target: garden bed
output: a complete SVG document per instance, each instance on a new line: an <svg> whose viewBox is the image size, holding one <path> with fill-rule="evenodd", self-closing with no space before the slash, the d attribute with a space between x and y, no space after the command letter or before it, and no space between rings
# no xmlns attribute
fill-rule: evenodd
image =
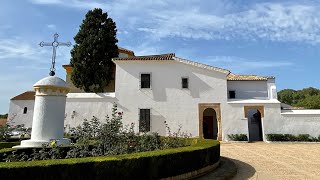
<svg viewBox="0 0 320 180"><path fill-rule="evenodd" d="M107 156L80 158L60 159L45 160L18 162L0 162L0 175L1 179L14 179L23 178L27 176L32 177L32 179L105 179L157 179L175 176L183 174L213 165L219 162L220 158L220 146L219 141L199 139L190 139L191 146L176 148L162 150L150 151L138 153L109 156ZM2 152L8 149L4 149L0 151L0 157Z"/></svg>

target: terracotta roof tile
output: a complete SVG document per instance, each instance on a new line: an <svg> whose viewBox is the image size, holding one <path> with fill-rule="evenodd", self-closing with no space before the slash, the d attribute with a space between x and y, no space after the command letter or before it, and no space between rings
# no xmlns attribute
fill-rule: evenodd
<svg viewBox="0 0 320 180"><path fill-rule="evenodd" d="M125 48L119 47L118 48L120 52L122 51L127 52L134 56L134 52L131 50Z"/></svg>
<svg viewBox="0 0 320 180"><path fill-rule="evenodd" d="M163 61L169 60L173 60L173 58L175 55L174 53L170 53L168 54L153 55L145 56L136 56L132 57L118 58L113 58L114 61L127 61L140 60L144 61L145 60L149 61L152 60L165 60Z"/></svg>
<svg viewBox="0 0 320 180"><path fill-rule="evenodd" d="M232 81L265 81L269 79L274 79L274 77L270 76L265 76L249 75L238 75L231 73L227 76L227 80Z"/></svg>
<svg viewBox="0 0 320 180"><path fill-rule="evenodd" d="M34 100L35 98L35 92L33 91L27 91L23 93L16 96L11 99L12 100Z"/></svg>

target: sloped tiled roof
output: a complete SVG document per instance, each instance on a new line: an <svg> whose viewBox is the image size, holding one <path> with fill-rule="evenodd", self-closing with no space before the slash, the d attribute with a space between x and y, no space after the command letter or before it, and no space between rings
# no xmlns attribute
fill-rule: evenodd
<svg viewBox="0 0 320 180"><path fill-rule="evenodd" d="M119 52L123 51L128 53L132 55L133 56L134 56L134 52L128 49L120 47L118 47Z"/></svg>
<svg viewBox="0 0 320 180"><path fill-rule="evenodd" d="M227 76L227 80L232 81L265 81L269 79L274 79L274 77L270 76L265 76L249 75L238 75L231 73Z"/></svg>
<svg viewBox="0 0 320 180"><path fill-rule="evenodd" d="M33 91L27 91L23 93L16 96L11 99L12 100L34 100L35 98L35 92Z"/></svg>
<svg viewBox="0 0 320 180"><path fill-rule="evenodd" d="M141 56L128 57L120 58L113 58L114 61L130 61L139 60L144 61L161 60L165 60L163 61L169 60L173 60L173 57L176 55L173 53L170 53L166 54L155 55Z"/></svg>

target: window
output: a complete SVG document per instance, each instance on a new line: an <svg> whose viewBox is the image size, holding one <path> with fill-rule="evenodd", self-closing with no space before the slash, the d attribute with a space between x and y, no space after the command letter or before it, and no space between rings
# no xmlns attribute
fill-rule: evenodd
<svg viewBox="0 0 320 180"><path fill-rule="evenodd" d="M235 99L235 91L229 91L229 98L231 99Z"/></svg>
<svg viewBox="0 0 320 180"><path fill-rule="evenodd" d="M27 112L27 107L24 107L23 114L26 114Z"/></svg>
<svg viewBox="0 0 320 180"><path fill-rule="evenodd" d="M140 109L139 125L139 132L149 132L150 130L150 109Z"/></svg>
<svg viewBox="0 0 320 180"><path fill-rule="evenodd" d="M151 88L151 82L150 84L151 80L151 74L141 74L141 88Z"/></svg>
<svg viewBox="0 0 320 180"><path fill-rule="evenodd" d="M188 89L189 85L188 80L188 78L183 77L182 80L182 88L187 89Z"/></svg>

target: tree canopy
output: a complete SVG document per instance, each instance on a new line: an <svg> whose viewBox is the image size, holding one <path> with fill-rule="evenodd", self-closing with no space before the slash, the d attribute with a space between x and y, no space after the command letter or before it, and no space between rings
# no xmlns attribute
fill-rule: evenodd
<svg viewBox="0 0 320 180"><path fill-rule="evenodd" d="M107 13L102 11L102 9L96 9L88 11L80 27L79 31L74 38L76 43L71 51L71 59L70 63L73 68L73 72L71 74L71 79L74 85L79 88L84 90L86 92L103 92L105 87L109 84L112 78L112 73L114 66L112 58L118 57L118 48L116 44L118 41L116 37L116 23L109 17Z"/></svg>
<svg viewBox="0 0 320 180"><path fill-rule="evenodd" d="M290 105L292 106L308 108L309 109L320 109L320 89L309 87L310 88L305 88L301 90L285 89L278 92L278 97L279 101Z"/></svg>

